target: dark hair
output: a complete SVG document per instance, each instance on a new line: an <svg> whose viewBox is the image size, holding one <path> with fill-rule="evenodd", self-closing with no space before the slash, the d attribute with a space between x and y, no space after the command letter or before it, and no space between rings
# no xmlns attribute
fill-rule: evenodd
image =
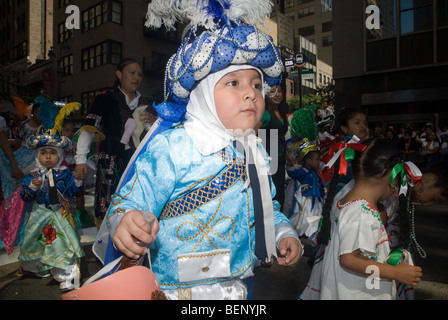
<svg viewBox="0 0 448 320"><path fill-rule="evenodd" d="M130 58L125 58L120 61L120 62L117 66L116 72L117 71L123 71L124 68L129 65L132 64L136 63L140 65L140 64L136 59ZM120 85L120 81L117 76L114 83L114 88L116 88Z"/></svg>
<svg viewBox="0 0 448 320"><path fill-rule="evenodd" d="M279 85L278 86L278 90L282 92L283 96L283 98L281 102L279 103L278 108L279 113L281 117L285 120L287 125L288 125L287 119L287 115L289 111L289 106L286 101L285 96L284 90L284 86L285 85L281 84ZM265 105L267 110L270 110L270 106L267 102ZM267 100L268 96L266 93L265 99Z"/></svg>
<svg viewBox="0 0 448 320"><path fill-rule="evenodd" d="M360 143L367 145L367 148L362 152L355 151L355 157L351 162L351 170L354 178L361 177L376 177L380 178L385 176L392 170L395 165L401 161L399 148L397 146L394 142L388 139L380 138L368 139ZM318 242L325 245L328 244L331 226L330 215L339 180L339 158L334 165L334 172L327 194L327 198L323 207L322 214L322 220L321 229L318 236Z"/></svg>
<svg viewBox="0 0 448 320"><path fill-rule="evenodd" d="M339 112L336 119L336 125L337 123L336 129L340 132L342 132L342 126L348 126L348 121L350 120L358 114L365 114L365 113L361 108L353 107L343 107Z"/></svg>
<svg viewBox="0 0 448 320"><path fill-rule="evenodd" d="M362 143L368 146L364 152L355 152L355 157L351 165L352 174L355 179L358 177L376 177L380 178L383 177L390 172L397 163L401 162L400 152L396 143L384 138L379 138L375 139L370 139L366 140Z"/></svg>
<svg viewBox="0 0 448 320"><path fill-rule="evenodd" d="M422 173L425 174L430 173L436 176L436 181L434 185L437 189L438 188L442 189L443 193L448 196L448 159L446 159L431 164L426 167L422 169Z"/></svg>

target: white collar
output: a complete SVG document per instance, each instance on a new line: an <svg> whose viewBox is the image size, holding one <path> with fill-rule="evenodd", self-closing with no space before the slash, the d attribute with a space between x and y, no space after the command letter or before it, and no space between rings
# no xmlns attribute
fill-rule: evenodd
<svg viewBox="0 0 448 320"><path fill-rule="evenodd" d="M123 94L125 98L125 100L130 109L133 110L139 106L139 100L141 96L141 93L137 90L135 93L134 99L130 102L128 102L128 97L125 92L121 89L121 86L118 86L118 87Z"/></svg>

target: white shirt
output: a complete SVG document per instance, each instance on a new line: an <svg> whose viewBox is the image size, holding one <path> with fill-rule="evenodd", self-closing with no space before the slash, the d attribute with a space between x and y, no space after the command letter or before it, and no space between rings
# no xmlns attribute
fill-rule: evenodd
<svg viewBox="0 0 448 320"><path fill-rule="evenodd" d="M357 274L345 268L340 265L340 255L351 253L359 249L363 255L380 263L386 263L388 257L390 253L390 246L388 236L385 228L380 219L378 211L372 208L368 202L364 200L357 200L348 203L341 207L338 202L337 207L340 211L335 214L336 221L333 225L332 230L331 239L325 251L322 269L322 284L321 288L320 299L342 300L346 299L350 300L383 299L389 300L395 298L395 285L393 280L373 278ZM379 286L372 286L376 282Z"/></svg>

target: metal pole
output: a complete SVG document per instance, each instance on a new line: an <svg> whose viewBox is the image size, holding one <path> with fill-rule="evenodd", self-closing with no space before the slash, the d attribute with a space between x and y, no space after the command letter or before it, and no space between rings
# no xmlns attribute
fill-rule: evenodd
<svg viewBox="0 0 448 320"><path fill-rule="evenodd" d="M300 108L302 108L302 68L300 68L298 69L299 79L299 90L300 104Z"/></svg>

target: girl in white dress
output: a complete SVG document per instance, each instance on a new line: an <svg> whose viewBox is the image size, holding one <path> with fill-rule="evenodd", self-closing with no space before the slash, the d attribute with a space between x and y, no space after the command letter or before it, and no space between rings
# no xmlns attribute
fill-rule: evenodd
<svg viewBox="0 0 448 320"><path fill-rule="evenodd" d="M355 181L353 189L337 202L337 209L331 231L331 239L325 251L322 264L320 299L395 299L395 281L416 287L422 276L422 268L404 263L392 264L390 257L390 245L387 233L378 208L377 204L396 193L405 175L403 165L399 157L399 151L395 144L385 139L376 139L369 143L365 151L361 153L357 152L352 163L352 170ZM403 243L405 249L407 244Z"/></svg>

